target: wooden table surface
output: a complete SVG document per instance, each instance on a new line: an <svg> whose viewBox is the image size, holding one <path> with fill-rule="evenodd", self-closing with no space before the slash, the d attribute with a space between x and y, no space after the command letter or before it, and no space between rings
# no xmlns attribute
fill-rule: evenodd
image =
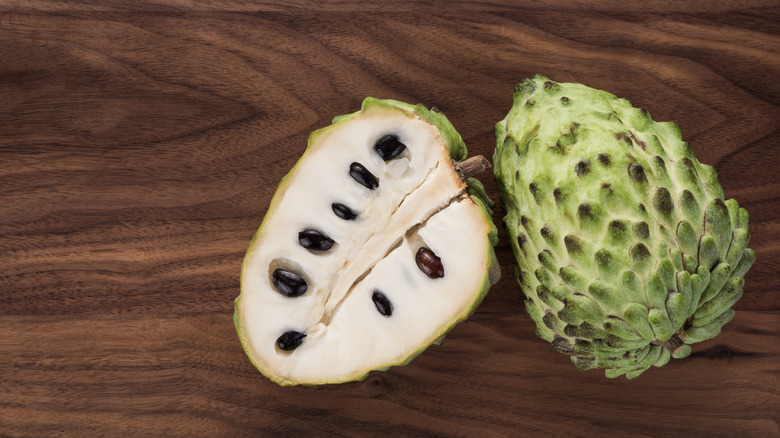
<svg viewBox="0 0 780 438"><path fill-rule="evenodd" d="M394 2L293 2L289 4L169 0L148 2L84 0L70 4L45 0L4 3L0 24L0 436L468 436L685 436L780 437L780 171L780 8L777 1L664 2L553 1L510 7L501 2ZM498 253L504 276L470 320L456 327L441 346L432 347L408 366L371 374L365 381L320 387L278 387L256 371L243 353L232 325L232 300L239 294L239 267L250 237L262 220L276 185L304 150L308 132L328 124L332 116L356 110L366 95L438 106L462 134L472 154L493 155L492 127L510 109L515 82L538 72L560 82L580 82L618 94L662 120L676 120L700 160L717 168L725 193L750 211L751 246L758 254L735 317L718 338L695 346L692 356L650 370L636 380L606 379L601 371L580 372L535 335L512 275L513 260L502 231ZM498 199L495 181L483 173L490 197Z"/></svg>

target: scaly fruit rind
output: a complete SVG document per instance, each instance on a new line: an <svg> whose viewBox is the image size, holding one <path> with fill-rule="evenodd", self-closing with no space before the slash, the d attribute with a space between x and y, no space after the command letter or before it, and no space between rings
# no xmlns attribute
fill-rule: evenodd
<svg viewBox="0 0 780 438"><path fill-rule="evenodd" d="M755 252L747 248L749 237L746 211L734 200L726 200L713 167L700 163L674 123L653 121L649 114L612 94L580 84L559 83L538 74L516 85L511 111L495 127L494 172L506 215L503 219L517 263L518 280L527 299L526 308L537 325L537 335L552 343L555 350L571 356L578 369L605 368L609 378L624 374L633 379L652 365L663 366L671 357L680 358L691 353L686 343L701 340L716 332L734 315L730 309L741 294L744 276L755 259Z"/></svg>

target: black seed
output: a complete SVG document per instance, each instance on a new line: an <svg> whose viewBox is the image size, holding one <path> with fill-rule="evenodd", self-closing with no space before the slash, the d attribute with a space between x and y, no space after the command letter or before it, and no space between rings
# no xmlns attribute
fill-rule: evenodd
<svg viewBox="0 0 780 438"><path fill-rule="evenodd" d="M564 96L560 98L560 102L561 101L563 105L569 105L570 103L570 99L568 97Z"/></svg>
<svg viewBox="0 0 780 438"><path fill-rule="evenodd" d="M576 337L577 335L577 326L571 324L567 324L564 328L564 334L571 337Z"/></svg>
<svg viewBox="0 0 780 438"><path fill-rule="evenodd" d="M558 88L558 84L554 82L550 81L545 81L543 87L544 85L545 90L552 90L556 88Z"/></svg>
<svg viewBox="0 0 780 438"><path fill-rule="evenodd" d="M590 164L589 160L583 160L579 162L578 162L575 167L575 173L579 176L581 176L588 173Z"/></svg>
<svg viewBox="0 0 780 438"><path fill-rule="evenodd" d="M377 178L362 165L354 161L350 166L349 175L356 181L367 188L374 191L378 186L378 182Z"/></svg>
<svg viewBox="0 0 780 438"><path fill-rule="evenodd" d="M529 100L525 102L525 106L528 108L532 108L537 103L533 100L529 99Z"/></svg>
<svg viewBox="0 0 780 438"><path fill-rule="evenodd" d="M530 219L523 215L522 217L521 215L521 222L523 226L527 229L531 228L530 227L531 222Z"/></svg>
<svg viewBox="0 0 780 438"><path fill-rule="evenodd" d="M334 242L333 240L319 231L314 229L307 229L299 232L298 236L299 244L305 248L314 251L326 251L330 249Z"/></svg>
<svg viewBox="0 0 780 438"><path fill-rule="evenodd" d="M279 268L274 271L272 275L272 281L278 292L287 297L297 297L303 295L307 290L307 284L303 278L297 274L287 270Z"/></svg>
<svg viewBox="0 0 780 438"><path fill-rule="evenodd" d="M393 309L392 305L385 295L381 292L377 290L373 290L372 299L379 313L385 317L389 317L392 315Z"/></svg>
<svg viewBox="0 0 780 438"><path fill-rule="evenodd" d="M416 262L419 269L427 276L432 279L444 277L444 269L440 258L433 253L429 248L421 247L416 254Z"/></svg>
<svg viewBox="0 0 780 438"><path fill-rule="evenodd" d="M278 338L276 342L279 349L286 351L290 351L294 350L302 344L303 340L307 335L303 333L295 331L287 331Z"/></svg>
<svg viewBox="0 0 780 438"><path fill-rule="evenodd" d="M628 173L630 178L635 181L642 183L646 181L646 177L644 168L640 164L636 163L631 163L628 168Z"/></svg>
<svg viewBox="0 0 780 438"><path fill-rule="evenodd" d="M390 134L382 137L376 141L374 148L383 160L387 161L397 157L399 155L406 149L406 145L400 142L397 135Z"/></svg>
<svg viewBox="0 0 780 438"><path fill-rule="evenodd" d="M638 203L638 207L640 211L640 212L645 213L646 211L646 206L645 208L644 204L640 203L639 205Z"/></svg>
<svg viewBox="0 0 780 438"><path fill-rule="evenodd" d="M604 153L600 153L602 154L598 154L598 158L601 163L605 165L609 165L611 162L609 155Z"/></svg>
<svg viewBox="0 0 780 438"><path fill-rule="evenodd" d="M665 169L665 162L663 158L657 155L654 158L655 163L660 167L660 168Z"/></svg>
<svg viewBox="0 0 780 438"><path fill-rule="evenodd" d="M647 239L649 236L649 227L647 223L643 221L633 224L633 231L635 236L641 239Z"/></svg>
<svg viewBox="0 0 780 438"><path fill-rule="evenodd" d="M441 113L441 111L436 107L434 106L430 108L430 111L436 113Z"/></svg>
<svg viewBox="0 0 780 438"><path fill-rule="evenodd" d="M533 182L529 184L529 189L531 193L532 193L535 197L538 189L538 185L535 183Z"/></svg>
<svg viewBox="0 0 780 438"><path fill-rule="evenodd" d="M345 220L354 220L358 216L357 212L356 212L345 205L340 203L332 203L332 209L335 214L339 217Z"/></svg>
<svg viewBox="0 0 780 438"><path fill-rule="evenodd" d="M661 187L656 190L653 200L653 205L655 209L664 215L670 215L673 209L674 209L674 205L669 190L664 187Z"/></svg>
<svg viewBox="0 0 780 438"><path fill-rule="evenodd" d="M540 229L540 233L543 238L548 239L552 237L552 231L549 225L545 225Z"/></svg>

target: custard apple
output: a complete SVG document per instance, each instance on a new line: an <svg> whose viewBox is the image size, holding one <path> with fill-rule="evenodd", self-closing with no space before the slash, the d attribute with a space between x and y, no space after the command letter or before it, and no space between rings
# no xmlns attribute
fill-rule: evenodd
<svg viewBox="0 0 780 438"><path fill-rule="evenodd" d="M480 182L468 175L490 167L485 158L466 159L466 145L445 116L437 111L396 101L366 98L360 111L335 118L332 125L311 133L305 153L280 183L257 233L253 236L242 265L241 292L235 302L234 323L243 348L254 365L271 380L282 385L335 383L363 379L370 371L406 363L431 344L440 340L456 323L468 317L500 275L493 248L498 239L491 215L492 204Z"/></svg>
<svg viewBox="0 0 780 438"><path fill-rule="evenodd" d="M748 248L748 212L732 199L726 200L713 167L699 163L674 122L654 122L648 113L611 94L578 84L557 83L539 75L519 83L515 89L513 105L506 118L495 125L496 147L493 163L505 216L503 220L517 264L517 277L526 298L526 309L536 323L538 336L550 342L554 350L569 355L579 369L604 368L607 376L634 378L653 365L661 367L673 357L682 358L690 354L692 344L715 337L734 315L733 305L743 294L744 276L755 260L755 252Z"/></svg>

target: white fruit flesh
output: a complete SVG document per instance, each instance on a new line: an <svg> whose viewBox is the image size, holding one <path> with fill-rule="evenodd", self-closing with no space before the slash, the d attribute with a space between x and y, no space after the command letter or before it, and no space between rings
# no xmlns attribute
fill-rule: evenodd
<svg viewBox="0 0 780 438"><path fill-rule="evenodd" d="M492 253L487 237L493 225L483 209L465 194L465 185L455 170L439 131L414 113L378 106L368 106L358 115L313 134L307 152L281 184L246 255L242 269L241 294L236 303L239 336L252 362L268 377L281 384L341 382L361 378L370 370L401 364L441 336L469 313L483 290ZM279 267L303 276L309 288L301 297L286 297L277 291L270 276ZM415 255L420 246L428 248L441 259L445 277L431 279L417 267ZM318 229L336 242L331 249L319 253L299 245L298 232L307 229ZM398 157L385 162L373 148L376 140L387 134L397 135L407 149ZM378 178L379 186L372 191L355 181L348 173L353 161L361 164ZM281 351L276 340L288 330L306 334L301 345L291 351ZM375 290L381 291L392 305L392 315L383 317L371 299ZM344 220L332 212L331 203L342 203L358 213L355 220Z"/></svg>

